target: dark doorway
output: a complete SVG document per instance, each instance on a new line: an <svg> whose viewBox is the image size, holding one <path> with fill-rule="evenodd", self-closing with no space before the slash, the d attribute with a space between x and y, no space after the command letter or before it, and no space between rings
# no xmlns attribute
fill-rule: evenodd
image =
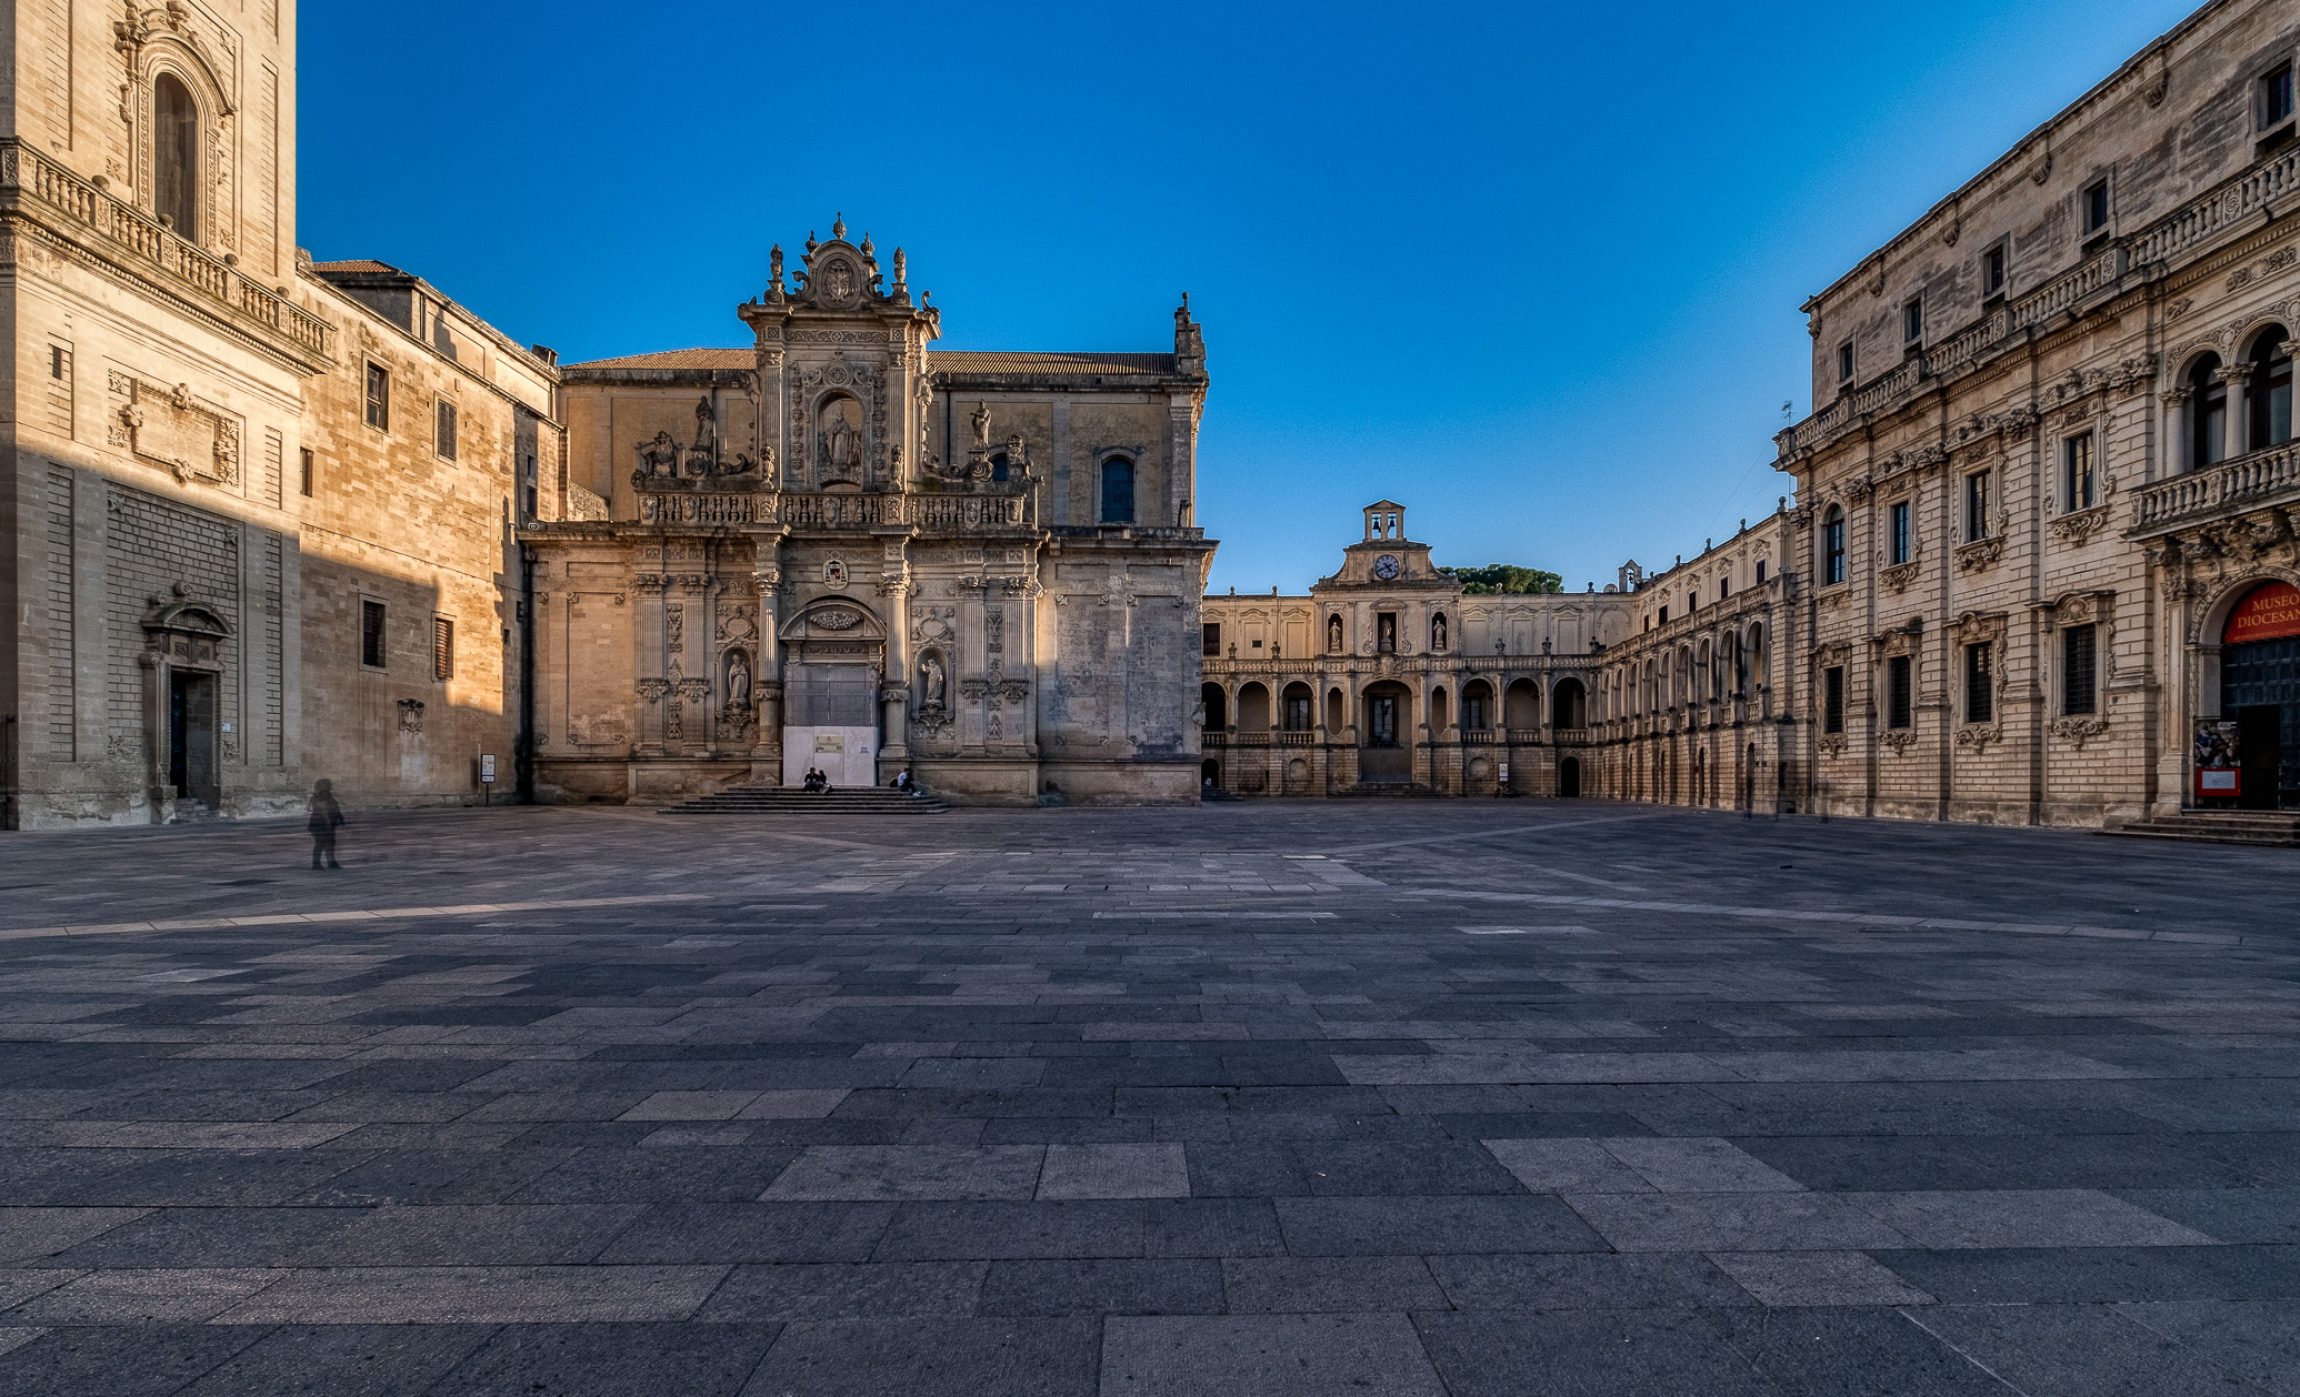
<svg viewBox="0 0 2300 1397"><path fill-rule="evenodd" d="M2300 809L2300 636L2225 645L2222 654L2222 712L2237 720L2241 777L2240 808Z"/></svg>
<svg viewBox="0 0 2300 1397"><path fill-rule="evenodd" d="M1558 794L1560 798L1578 798L1581 793L1581 773L1578 758L1567 757L1560 760L1558 776Z"/></svg>
<svg viewBox="0 0 2300 1397"><path fill-rule="evenodd" d="M1201 767L1202 779L1202 786L1207 789L1220 788L1220 765L1218 760L1209 758L1202 761Z"/></svg>
<svg viewBox="0 0 2300 1397"><path fill-rule="evenodd" d="M2237 709L2235 713L2239 728L2240 792L2237 804L2240 808L2277 809L2283 708L2270 705L2252 705Z"/></svg>
<svg viewBox="0 0 2300 1397"><path fill-rule="evenodd" d="M1402 686L1387 682L1365 696L1365 741L1360 753L1360 781L1365 782L1410 782L1413 778L1413 752L1403 739L1410 719L1410 698Z"/></svg>
<svg viewBox="0 0 2300 1397"><path fill-rule="evenodd" d="M175 671L170 673L169 742L169 777L180 798L199 801L214 810L220 806L216 736L216 676L206 673Z"/></svg>
<svg viewBox="0 0 2300 1397"><path fill-rule="evenodd" d="M1369 745L1377 747L1394 747L1398 746L1397 700L1394 696L1380 695L1369 698Z"/></svg>

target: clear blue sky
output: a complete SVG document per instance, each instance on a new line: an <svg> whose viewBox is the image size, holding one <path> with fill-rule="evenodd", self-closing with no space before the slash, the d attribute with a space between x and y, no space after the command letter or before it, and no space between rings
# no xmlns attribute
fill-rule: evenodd
<svg viewBox="0 0 2300 1397"><path fill-rule="evenodd" d="M765 283L768 245L794 247L843 209L853 232L909 251L912 285L933 290L951 349L1164 350L1182 289L1205 326L1213 384L1201 435L1199 521L1220 541L1215 586L1296 591L1332 568L1364 502L1393 495L1441 563L1520 562L1603 584L1627 556L1658 567L1770 509L1789 484L1769 466L1784 401L1809 411L1802 301L2189 11L2179 0L1934 0L1899 6L1829 3L1022 6L402 2L385 25L357 5L302 6L300 240L322 258L374 256L420 273L512 335L581 358L748 340L731 309Z"/></svg>

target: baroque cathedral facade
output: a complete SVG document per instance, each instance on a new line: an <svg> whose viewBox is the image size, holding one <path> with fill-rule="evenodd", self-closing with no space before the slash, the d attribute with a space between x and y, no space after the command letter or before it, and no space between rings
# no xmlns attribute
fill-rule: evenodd
<svg viewBox="0 0 2300 1397"><path fill-rule="evenodd" d="M1193 801L1198 783L1193 675L1199 599L1214 546L1193 522L1196 437L1207 385L1202 331L1182 307L1169 353L974 353L933 351L942 313L912 296L901 249L883 269L870 237L850 242L842 219L824 242L810 234L788 286L779 246L766 290L737 310L754 339L750 349L668 351L571 366L563 374L574 517L520 528L534 568L536 781L546 800L669 800L743 782L795 785L817 770L835 785L878 785L903 768L948 798L985 803Z"/></svg>

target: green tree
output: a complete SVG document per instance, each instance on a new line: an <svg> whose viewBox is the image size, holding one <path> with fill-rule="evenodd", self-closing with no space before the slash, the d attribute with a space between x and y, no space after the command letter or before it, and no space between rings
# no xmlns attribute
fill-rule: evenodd
<svg viewBox="0 0 2300 1397"><path fill-rule="evenodd" d="M1465 595L1556 594L1563 592L1562 577L1555 572L1504 564L1494 564L1479 568L1439 567L1437 571L1461 581Z"/></svg>

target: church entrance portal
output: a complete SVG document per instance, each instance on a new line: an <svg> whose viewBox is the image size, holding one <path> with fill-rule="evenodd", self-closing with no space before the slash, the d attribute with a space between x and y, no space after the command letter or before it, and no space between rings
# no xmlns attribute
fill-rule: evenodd
<svg viewBox="0 0 2300 1397"><path fill-rule="evenodd" d="M169 779L181 799L196 800L215 810L221 805L217 755L216 678L215 674L177 670L169 674Z"/></svg>
<svg viewBox="0 0 2300 1397"><path fill-rule="evenodd" d="M2238 760L2241 770L2240 808L2300 809L2300 636L2225 646L2222 655L2222 713L2238 724Z"/></svg>
<svg viewBox="0 0 2300 1397"><path fill-rule="evenodd" d="M1360 782L1407 783L1413 780L1413 750L1407 740L1411 721L1411 695L1402 684L1387 682L1370 687L1365 696L1365 742L1359 753Z"/></svg>
<svg viewBox="0 0 2300 1397"><path fill-rule="evenodd" d="M799 663L787 667L783 753L783 785L801 785L809 768L823 771L835 787L861 787L875 784L878 739L876 675L869 665Z"/></svg>

